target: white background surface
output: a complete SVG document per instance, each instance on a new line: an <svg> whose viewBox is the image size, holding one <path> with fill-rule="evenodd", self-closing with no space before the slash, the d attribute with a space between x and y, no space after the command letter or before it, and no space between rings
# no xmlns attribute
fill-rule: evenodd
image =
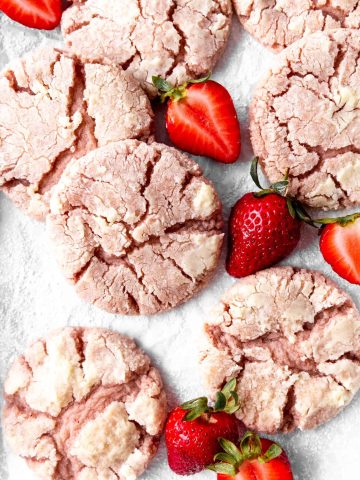
<svg viewBox="0 0 360 480"><path fill-rule="evenodd" d="M63 279L52 257L43 225L32 221L15 209L10 202L0 193L0 370L2 383L10 362L30 341L54 328L66 325L81 325L109 327L132 336L152 357L162 372L170 399L171 406L203 393L197 361L202 325L225 288L235 281L225 273L223 259L215 279L207 289L194 299L174 311L153 317L135 317L129 318L108 314L82 302ZM223 201L226 219L231 207L240 196L253 189L248 173L252 154L247 130L247 109L254 86L271 64L274 57L243 32L234 17L231 39L222 60L214 71L214 77L228 88L234 99L242 126L243 148L241 159L236 165L226 166L204 159L198 159L208 177L213 180ZM288 451L293 465L295 480L359 480L360 422L360 395L336 420L312 432L298 432L278 439ZM35 46L46 37L59 38L58 34L32 31L15 24L0 14L0 67ZM285 263L293 265L318 269L331 276L354 297L359 307L359 287L350 285L333 275L318 251L318 240L316 232L304 227L303 238L297 250ZM30 480L34 478L23 462L10 454L2 442L0 446L0 480ZM174 480L178 477L167 468L164 446L147 472L142 476L142 480ZM194 480L215 479L215 475L209 472L193 476Z"/></svg>

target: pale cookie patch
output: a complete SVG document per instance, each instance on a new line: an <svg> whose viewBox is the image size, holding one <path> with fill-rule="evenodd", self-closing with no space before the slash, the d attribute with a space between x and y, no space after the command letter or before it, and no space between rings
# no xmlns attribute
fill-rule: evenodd
<svg viewBox="0 0 360 480"><path fill-rule="evenodd" d="M51 333L45 338L36 342L21 356L16 359L5 382L5 404L3 414L3 423L5 436L9 445L15 453L25 458L30 468L43 480L95 480L114 479L133 480L144 471L156 452L167 413L167 402L159 372L151 365L149 357L137 347L131 339L109 330L92 328L65 328Z"/></svg>
<svg viewBox="0 0 360 480"><path fill-rule="evenodd" d="M94 151L68 167L56 188L51 203L51 213L48 218L48 231L54 245L55 254L66 278L74 284L77 292L83 299L113 313L132 314L152 314L172 308L189 299L208 283L217 266L223 241L221 205L213 185L203 177L200 167L187 156L172 148L155 143L150 145L132 140L112 144Z"/></svg>
<svg viewBox="0 0 360 480"><path fill-rule="evenodd" d="M96 62L100 58L111 64L118 64L135 76L152 97L157 93L152 84L152 75L159 75L176 84L180 84L187 80L204 76L211 71L224 50L229 35L232 12L230 0L163 0L159 1L147 0L73 0L73 6L64 12L62 22L62 31L69 49L84 61Z"/></svg>
<svg viewBox="0 0 360 480"><path fill-rule="evenodd" d="M246 30L265 46L278 51L288 46L306 35L320 31L325 31L337 28L351 28L358 29L360 25L360 3L356 0L232 0L240 21Z"/></svg>
<svg viewBox="0 0 360 480"><path fill-rule="evenodd" d="M213 314L212 319L205 324L206 345L202 353L201 362L206 385L213 396L230 378L237 377L237 387L241 405L237 415L249 429L272 434L279 432L289 432L297 428L304 430L314 428L332 419L349 403L360 388L360 315L350 297L320 273L288 267L281 267L262 271L239 281L227 291Z"/></svg>
<svg viewBox="0 0 360 480"><path fill-rule="evenodd" d="M88 63L82 64L68 53L52 47L41 47L9 65L0 75L0 188L25 212L36 219L43 220L49 210L49 200L54 186L59 180L67 164L99 146L104 146L112 142L130 138L146 140L153 134L153 113L148 98L136 81L118 66L103 65L100 58L98 63Z"/></svg>
<svg viewBox="0 0 360 480"><path fill-rule="evenodd" d="M360 52L360 30L339 29L328 32L318 32L295 43L281 53L275 65L255 93L250 109L250 126L252 143L255 155L259 157L264 170L270 181L275 182L283 178L289 168L290 194L309 206L326 210L350 207L360 205L360 71L357 60Z"/></svg>

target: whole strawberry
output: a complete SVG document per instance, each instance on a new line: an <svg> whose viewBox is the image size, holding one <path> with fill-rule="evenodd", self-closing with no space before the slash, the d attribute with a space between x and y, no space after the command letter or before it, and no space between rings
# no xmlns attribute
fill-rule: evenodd
<svg viewBox="0 0 360 480"><path fill-rule="evenodd" d="M231 380L217 395L217 399L214 407L209 407L207 397L202 397L185 403L171 412L166 425L165 434L169 465L172 470L179 475L189 475L197 473L205 469L213 460L214 456L219 450L218 437L226 437L236 443L245 429L233 414L239 407L237 395L235 391L237 381Z"/></svg>
<svg viewBox="0 0 360 480"><path fill-rule="evenodd" d="M238 447L232 442L227 439L220 438L219 442L224 451L215 455L214 459L216 463L208 466L208 469L217 472L217 480L293 480L293 477L290 464L286 454L279 445L269 440L261 438L251 432L246 432Z"/></svg>
<svg viewBox="0 0 360 480"><path fill-rule="evenodd" d="M270 188L254 193L248 193L239 200L233 208L229 222L229 248L226 267L229 274L235 277L244 277L271 266L282 260L292 252L300 240L301 230L301 220L306 221L304 217L306 213L302 210L301 206L284 196L288 185L286 177L285 180L274 184ZM254 160L251 173L256 184L261 188L257 174L257 159Z"/></svg>
<svg viewBox="0 0 360 480"><path fill-rule="evenodd" d="M209 80L209 76L202 79L189 81L179 86L175 87L160 77L153 77L153 84L158 90L162 101L168 100L166 119L166 125L169 136L174 145L190 153L197 155L204 155L223 163L233 163L239 158L241 147L241 138L240 127L232 98L226 89L217 82Z"/></svg>

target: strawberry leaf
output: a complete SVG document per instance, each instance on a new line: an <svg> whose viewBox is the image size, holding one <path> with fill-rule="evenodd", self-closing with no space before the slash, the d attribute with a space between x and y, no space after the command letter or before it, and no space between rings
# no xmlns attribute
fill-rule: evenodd
<svg viewBox="0 0 360 480"><path fill-rule="evenodd" d="M258 192L255 192L254 195L257 198L261 198L267 195L274 193L275 192L271 189L264 189Z"/></svg>
<svg viewBox="0 0 360 480"><path fill-rule="evenodd" d="M195 84L204 83L210 79L212 74L211 70L206 76L198 79L193 79L188 81L187 83L190 84Z"/></svg>
<svg viewBox="0 0 360 480"><path fill-rule="evenodd" d="M233 414L240 408L239 399L237 394L235 390L236 388L236 380L237 379L233 378L225 385L221 391L217 393L216 401L214 409L216 412L223 411L229 414Z"/></svg>
<svg viewBox="0 0 360 480"><path fill-rule="evenodd" d="M255 157L252 162L251 165L250 174L256 186L261 190L263 190L263 188L260 183L258 175L258 168L259 158L257 157Z"/></svg>
<svg viewBox="0 0 360 480"><path fill-rule="evenodd" d="M240 449L242 454L245 459L255 459L260 456L262 452L262 448L261 441L259 436L253 433L248 431L243 437L240 444Z"/></svg>
<svg viewBox="0 0 360 480"><path fill-rule="evenodd" d="M222 411L224 411L226 407L227 402L227 398L225 396L222 392L217 392L216 397L216 401L214 407L215 412Z"/></svg>
<svg viewBox="0 0 360 480"><path fill-rule="evenodd" d="M160 76L152 76L152 80L153 84L157 89L158 91L163 93L168 92L169 92L173 89L173 85L172 85Z"/></svg>
<svg viewBox="0 0 360 480"><path fill-rule="evenodd" d="M207 469L213 471L217 473L228 475L232 477L236 477L236 469L233 465L226 463L218 463L211 465L207 466Z"/></svg>
<svg viewBox="0 0 360 480"><path fill-rule="evenodd" d="M269 448L264 455L263 455L258 458L258 461L263 464L271 461L278 457L282 454L282 448L278 445L274 443Z"/></svg>
<svg viewBox="0 0 360 480"><path fill-rule="evenodd" d="M223 388L221 391L225 396L228 399L232 391L234 391L236 387L236 379L234 378L232 378Z"/></svg>
<svg viewBox="0 0 360 480"><path fill-rule="evenodd" d="M241 464L243 461L243 457L240 451L236 446L235 444L230 441L223 438L219 438L218 440L220 445L224 451L226 453L232 457L234 462L234 464Z"/></svg>
<svg viewBox="0 0 360 480"><path fill-rule="evenodd" d="M271 185L270 189L282 196L285 196L288 188L289 183L288 180L282 180Z"/></svg>
<svg viewBox="0 0 360 480"><path fill-rule="evenodd" d="M328 218L318 219L314 220L314 222L322 225L327 225L336 223L342 225L340 226L345 226L356 221L360 216L360 213L354 213L356 214L351 214L347 216L343 217L335 218Z"/></svg>
<svg viewBox="0 0 360 480"><path fill-rule="evenodd" d="M225 413L232 415L233 414L239 410L240 406L241 405L235 405L233 406L228 406L224 409Z"/></svg>
<svg viewBox="0 0 360 480"><path fill-rule="evenodd" d="M203 405L207 407L208 405L208 401L207 397L200 397L189 401L182 404L181 407L184 410L191 410L191 409L203 406Z"/></svg>
<svg viewBox="0 0 360 480"><path fill-rule="evenodd" d="M296 217L296 213L292 200L290 198L286 198L287 205L289 212L289 213L294 220Z"/></svg>
<svg viewBox="0 0 360 480"><path fill-rule="evenodd" d="M315 223L314 222L305 209L302 205L302 204L297 201L293 201L293 206L295 210L297 217L302 221L314 227L316 227Z"/></svg>
<svg viewBox="0 0 360 480"><path fill-rule="evenodd" d="M214 461L216 461L228 463L232 465L234 464L234 458L230 455L224 452L219 452L221 453L217 453L214 457Z"/></svg>
<svg viewBox="0 0 360 480"><path fill-rule="evenodd" d="M184 421L191 421L196 419L202 415L210 410L208 406L208 399L205 397L201 397L187 402L181 405L181 408L186 411L187 411L186 415L184 417Z"/></svg>

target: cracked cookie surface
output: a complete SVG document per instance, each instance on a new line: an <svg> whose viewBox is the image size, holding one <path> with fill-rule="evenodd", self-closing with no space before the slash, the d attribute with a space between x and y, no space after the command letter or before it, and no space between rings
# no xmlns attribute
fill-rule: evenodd
<svg viewBox="0 0 360 480"><path fill-rule="evenodd" d="M53 187L58 182L65 167L73 158L79 158L98 146L129 138L148 139L153 129L153 113L148 99L138 83L119 67L99 64L82 64L64 51L50 47L42 47L9 65L0 75L0 187L14 202L20 208L31 216L42 221L49 210L49 201Z"/></svg>
<svg viewBox="0 0 360 480"><path fill-rule="evenodd" d="M213 185L203 177L200 167L186 155L172 148L156 143L150 144L129 140L95 150L68 167L54 193L51 203L51 212L47 222L49 234L53 241L58 261L67 279L74 283L78 294L85 300L113 313L132 314L152 314L172 308L190 298L209 281L217 265L223 240L221 205Z"/></svg>
<svg viewBox="0 0 360 480"><path fill-rule="evenodd" d="M265 80L258 87L250 107L250 124L252 144L256 156L258 156L268 178L273 182L283 179L289 168L290 194L309 206L326 210L350 207L360 204L360 69L359 65L360 47L360 32L356 30L339 29L328 32L318 32L297 42L281 53L277 62Z"/></svg>
<svg viewBox="0 0 360 480"><path fill-rule="evenodd" d="M289 432L297 428L302 430L314 428L336 416L352 399L360 388L360 316L351 298L331 281L318 272L281 267L263 271L239 281L225 293L219 306L215 308L212 318L205 326L207 344L201 356L202 369L207 386L213 396L232 376L237 378L237 388L241 404L240 410L236 414L249 429L272 434L279 432Z"/></svg>
<svg viewBox="0 0 360 480"><path fill-rule="evenodd" d="M35 342L13 364L4 385L5 393L5 404L3 414L3 424L6 439L14 452L26 459L30 468L43 480L133 480L143 472L156 452L167 413L167 402L159 372L151 365L149 357L128 337L105 329L68 327L51 333L45 338Z"/></svg>
<svg viewBox="0 0 360 480"><path fill-rule="evenodd" d="M325 31L337 28L351 28L358 29L360 25L360 0L244 0L232 0L240 21L246 30L265 46L278 51L307 35L319 31Z"/></svg>
<svg viewBox="0 0 360 480"><path fill-rule="evenodd" d="M211 71L224 50L229 33L232 11L230 0L95 0L79 1L75 0L72 7L64 12L62 22L62 30L68 47L81 59L87 61L95 61L99 58L104 58L110 63L118 64L135 76L150 95L155 96L156 90L152 84L152 75L159 75L176 84L180 84L189 79L205 76Z"/></svg>

